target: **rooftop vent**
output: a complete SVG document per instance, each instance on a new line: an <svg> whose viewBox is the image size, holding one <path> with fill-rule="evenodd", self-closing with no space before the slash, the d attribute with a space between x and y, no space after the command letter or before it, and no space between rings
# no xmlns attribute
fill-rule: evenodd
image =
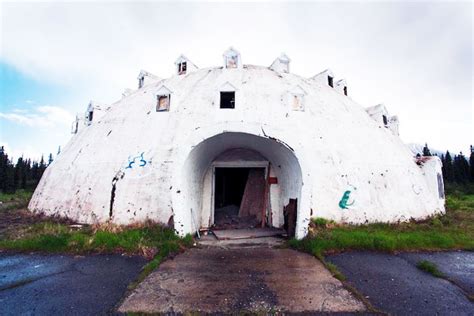
<svg viewBox="0 0 474 316"><path fill-rule="evenodd" d="M326 85L330 87L334 88L334 76L333 72L329 69L327 69L322 72L312 77L311 79L323 85Z"/></svg>
<svg viewBox="0 0 474 316"><path fill-rule="evenodd" d="M187 58L183 55L180 55L176 61L175 60L176 72L179 76L180 75L186 74L199 68Z"/></svg>
<svg viewBox="0 0 474 316"><path fill-rule="evenodd" d="M141 70L137 78L138 80L138 88L140 89L144 87L145 85L150 83L154 81L159 81L160 79L160 78L144 70Z"/></svg>
<svg viewBox="0 0 474 316"><path fill-rule="evenodd" d="M223 55L224 59L224 67L227 69L237 68L240 69L242 68L241 57L240 53L235 49L231 47L225 51Z"/></svg>
<svg viewBox="0 0 474 316"><path fill-rule="evenodd" d="M335 86L336 90L342 93L347 96L348 94L347 84L345 80L344 79L340 79L342 80L337 81Z"/></svg>
<svg viewBox="0 0 474 316"><path fill-rule="evenodd" d="M275 71L278 72L289 73L289 64L291 60L289 58L286 54L282 53L279 57L274 60L270 67L270 69Z"/></svg>

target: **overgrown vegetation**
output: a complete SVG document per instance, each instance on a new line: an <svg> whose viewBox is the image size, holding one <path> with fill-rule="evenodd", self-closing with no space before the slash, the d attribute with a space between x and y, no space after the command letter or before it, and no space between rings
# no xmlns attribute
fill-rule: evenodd
<svg viewBox="0 0 474 316"><path fill-rule="evenodd" d="M438 268L435 264L431 262L426 260L422 260L417 263L417 268L430 274L434 276L439 278L443 278L445 276L444 275Z"/></svg>
<svg viewBox="0 0 474 316"><path fill-rule="evenodd" d="M290 245L296 248L320 257L327 253L349 250L364 250L387 251L434 250L457 249L474 250L474 195L470 186L448 188L446 203L447 209L446 214L433 217L421 222L413 222L394 224L386 224L382 223L356 226L348 225L338 225L322 219L315 219L310 226L310 235L302 241L291 240Z"/></svg>
<svg viewBox="0 0 474 316"><path fill-rule="evenodd" d="M27 206L31 197L33 193L31 190L26 190L20 189L22 190L18 190L14 193L4 193L0 192L0 211L5 210L15 209L18 208L23 208Z"/></svg>
<svg viewBox="0 0 474 316"><path fill-rule="evenodd" d="M94 227L87 226L78 228L74 225L50 222L41 222L21 229L8 237L0 241L0 249L9 250L73 253L77 254L94 252L107 253L124 253L141 255L150 258L163 258L170 254L181 250L193 243L190 235L183 239L178 237L173 230L151 223L140 226L122 228L117 226L105 225Z"/></svg>

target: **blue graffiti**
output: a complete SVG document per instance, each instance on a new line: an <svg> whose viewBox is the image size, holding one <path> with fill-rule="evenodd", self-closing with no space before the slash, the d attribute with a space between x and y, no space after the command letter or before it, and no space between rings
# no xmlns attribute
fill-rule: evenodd
<svg viewBox="0 0 474 316"><path fill-rule="evenodd" d="M352 191L348 190L346 191L345 191L339 203L339 207L342 209L348 209L347 205L348 206L354 205L355 201L349 204L348 203L350 196L351 192Z"/></svg>
<svg viewBox="0 0 474 316"><path fill-rule="evenodd" d="M132 158L129 157L128 160L128 167L127 165L126 169L132 169L134 164L136 164L136 160L139 159L139 167L144 167L147 163L143 156L144 156L144 152L141 153L141 154Z"/></svg>

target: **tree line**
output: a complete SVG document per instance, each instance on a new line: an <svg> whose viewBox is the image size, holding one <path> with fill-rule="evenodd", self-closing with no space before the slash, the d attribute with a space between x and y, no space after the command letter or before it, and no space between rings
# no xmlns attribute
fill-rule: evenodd
<svg viewBox="0 0 474 316"><path fill-rule="evenodd" d="M458 155L453 155L448 151L444 154L438 155L442 162L442 171L445 184L446 183L452 183L463 184L474 183L474 148L471 144L469 159L467 159L461 151ZM423 149L423 156L432 156L429 148L426 143Z"/></svg>
<svg viewBox="0 0 474 316"><path fill-rule="evenodd" d="M48 165L53 161L53 156L51 153L46 163L42 155L40 161L34 161L20 156L15 163L10 159L3 146L0 146L0 191L6 193L13 193L17 190L21 189L30 190L34 190ZM474 183L474 148L471 144L470 149L470 155L468 160L461 152L457 155L453 155L448 151L440 156L442 163L442 172L445 183L452 183L463 184ZM425 156L432 156L429 147L425 144L422 155ZM58 153L60 152L60 147Z"/></svg>
<svg viewBox="0 0 474 316"><path fill-rule="evenodd" d="M4 193L15 193L15 191L20 189L29 190L34 190L48 165L53 161L53 156L51 153L47 162L41 157L40 161L35 161L21 157L17 159L16 163L10 159L3 146L0 146L0 191Z"/></svg>

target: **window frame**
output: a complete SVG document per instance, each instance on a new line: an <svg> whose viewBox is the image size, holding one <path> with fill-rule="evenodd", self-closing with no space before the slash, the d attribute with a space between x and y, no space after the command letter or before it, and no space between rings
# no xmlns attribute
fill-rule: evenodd
<svg viewBox="0 0 474 316"><path fill-rule="evenodd" d="M187 62L185 61L180 61L182 62L178 63L178 75L186 74L187 70Z"/></svg>
<svg viewBox="0 0 474 316"><path fill-rule="evenodd" d="M172 94L158 94L157 97L156 112L168 112L170 111L171 95ZM165 108L161 108L160 103L160 101L164 98L168 99L167 100L167 107Z"/></svg>
<svg viewBox="0 0 474 316"><path fill-rule="evenodd" d="M328 75L327 77L328 85L332 88L334 88L334 77Z"/></svg>
<svg viewBox="0 0 474 316"><path fill-rule="evenodd" d="M220 91L219 94L219 108L222 109L235 109L236 101L236 92L234 91ZM232 107L224 107L222 106L223 98L223 94L233 94L233 96L228 103L232 105Z"/></svg>

